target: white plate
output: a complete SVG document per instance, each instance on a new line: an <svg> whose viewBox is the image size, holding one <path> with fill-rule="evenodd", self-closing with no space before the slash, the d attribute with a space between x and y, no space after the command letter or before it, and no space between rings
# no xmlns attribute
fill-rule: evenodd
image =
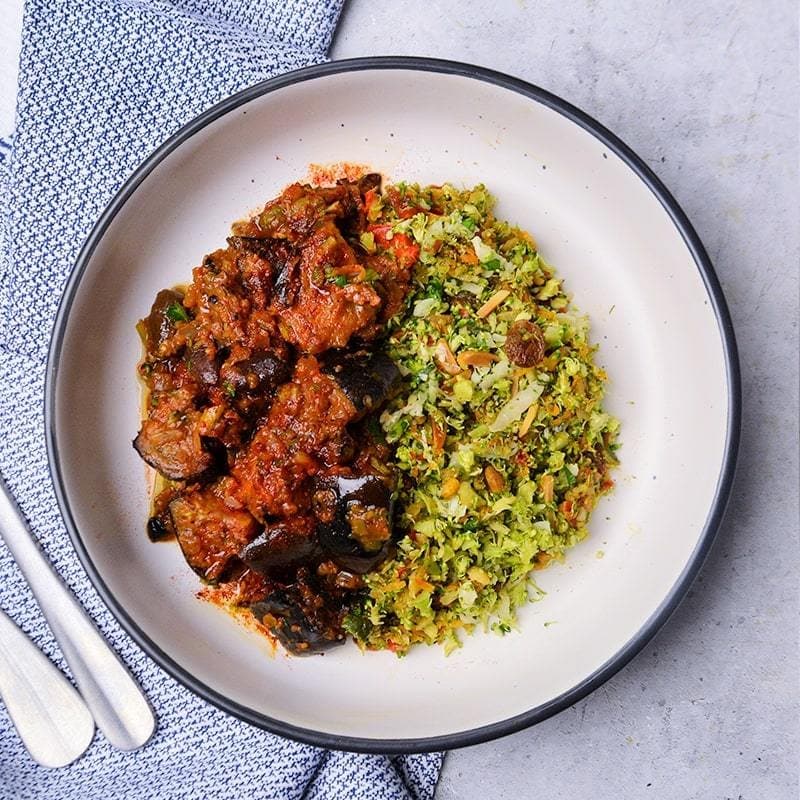
<svg viewBox="0 0 800 800"><path fill-rule="evenodd" d="M78 552L102 596L132 636L161 666L211 702L258 725L317 745L384 752L446 748L479 742L540 721L598 686L632 657L674 609L708 550L730 488L738 438L740 390L734 340L722 294L702 245L673 199L640 160L612 135L572 106L528 84L477 68L432 60L388 58L340 62L307 69L258 85L225 101L185 127L142 165L103 214L79 259L61 307L51 349L47 396L48 434L52 470L63 512ZM272 657L267 642L194 596L199 585L174 544L149 544L144 529L148 505L144 467L130 444L139 424L140 399L135 367L141 350L134 326L160 288L187 281L193 266L224 241L230 224L306 173L309 163L362 162L398 181L484 183L498 199L498 214L533 232L545 257L559 269L579 308L590 314L599 358L611 377L607 405L623 422L616 492L601 502L591 521L591 536L559 564L536 576L548 595L520 613L520 630L509 635L476 634L449 658L438 648L418 647L401 660L388 653L363 654L352 644L313 658Z"/></svg>

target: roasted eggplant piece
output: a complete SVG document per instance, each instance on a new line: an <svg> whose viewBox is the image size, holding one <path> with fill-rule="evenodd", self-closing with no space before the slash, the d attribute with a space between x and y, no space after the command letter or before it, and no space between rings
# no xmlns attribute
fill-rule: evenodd
<svg viewBox="0 0 800 800"><path fill-rule="evenodd" d="M254 603L250 608L255 617L273 634L288 652L294 655L310 655L344 643L345 635L341 627L341 614L327 608L319 597L313 598L319 603L319 607L309 606L308 598L304 598L301 592L292 589L275 591L264 600Z"/></svg>
<svg viewBox="0 0 800 800"><path fill-rule="evenodd" d="M211 354L204 346L198 346L190 350L186 360L187 368L190 374L200 383L207 386L213 386L218 382L219 376L219 368L220 360L217 354Z"/></svg>
<svg viewBox="0 0 800 800"><path fill-rule="evenodd" d="M171 519L168 514L150 516L148 520L147 527L147 533L150 541L155 542L171 539L174 535L174 531L172 527Z"/></svg>
<svg viewBox="0 0 800 800"><path fill-rule="evenodd" d="M291 379L292 371L290 363L276 354L267 350L254 350L248 359L236 362L225 368L224 373L225 380L231 383L234 388L251 394L266 394L271 393L281 385Z"/></svg>
<svg viewBox="0 0 800 800"><path fill-rule="evenodd" d="M319 357L321 372L334 378L348 399L353 403L358 415L355 419L360 419L372 410L378 407L388 398L399 383L400 373L393 361L384 353L359 349L357 350L330 350Z"/></svg>
<svg viewBox="0 0 800 800"><path fill-rule="evenodd" d="M157 418L148 418L144 422L140 431L133 441L133 446L144 461L170 480L193 481L207 480L218 472L224 461L224 449L217 440L206 437L195 437L190 427L182 426L171 426Z"/></svg>
<svg viewBox="0 0 800 800"><path fill-rule="evenodd" d="M168 505L174 530L186 561L200 576L211 582L220 581L237 561L238 552L257 535L260 526L248 512L231 508L213 492L212 488L189 490L175 499Z"/></svg>
<svg viewBox="0 0 800 800"><path fill-rule="evenodd" d="M252 569L263 574L268 574L272 570L296 566L313 558L320 551L316 534L317 523L313 517L297 517L292 519L266 525L264 531L244 547L239 553L239 558Z"/></svg>
<svg viewBox="0 0 800 800"><path fill-rule="evenodd" d="M261 238L253 236L232 236L227 238L227 242L229 246L241 251L253 253L266 260L270 260L271 255L275 249L277 240L269 238Z"/></svg>
<svg viewBox="0 0 800 800"><path fill-rule="evenodd" d="M385 478L374 475L365 475L357 477L331 476L320 477L315 481L313 499L314 512L319 522L317 533L320 545L340 566L357 574L362 574L372 570L387 557L392 534L393 497Z"/></svg>
<svg viewBox="0 0 800 800"><path fill-rule="evenodd" d="M150 375L151 386L147 416L132 444L144 461L170 480L194 481L205 480L219 470L223 465L225 454L217 440L201 435L201 412L196 407L200 392L199 387L186 378L186 369L182 363L176 367L171 361L161 361L156 363ZM184 378L175 377L179 372Z"/></svg>
<svg viewBox="0 0 800 800"><path fill-rule="evenodd" d="M154 353L158 348L175 330L175 323L180 320L180 315L188 317L182 305L183 295L174 289L163 289L157 294L149 315L144 319L144 326L146 334L148 352Z"/></svg>
<svg viewBox="0 0 800 800"><path fill-rule="evenodd" d="M175 533L168 504L180 494L181 490L177 484L170 484L164 485L162 481L157 480L158 491L153 500L151 515L147 523L147 535L151 541L156 542L175 538Z"/></svg>
<svg viewBox="0 0 800 800"><path fill-rule="evenodd" d="M371 190L378 190L380 187L382 179L380 173L367 173L359 179L358 184L359 192L364 195Z"/></svg>
<svg viewBox="0 0 800 800"><path fill-rule="evenodd" d="M265 238L253 236L233 236L228 238L228 244L236 250L255 254L269 264L273 282L274 294L281 305L290 306L294 303L299 286L299 271L301 256L297 249L284 239L274 238Z"/></svg>

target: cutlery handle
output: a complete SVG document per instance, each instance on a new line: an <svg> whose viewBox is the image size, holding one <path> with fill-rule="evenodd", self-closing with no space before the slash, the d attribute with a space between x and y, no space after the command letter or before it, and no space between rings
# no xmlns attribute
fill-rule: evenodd
<svg viewBox="0 0 800 800"><path fill-rule="evenodd" d="M121 660L111 648L72 594L62 582L35 541L21 513L4 483L0 478L0 534L27 581L40 608L57 641L82 696L92 713L97 725L112 745L122 750L134 750L145 744L155 729L155 719L147 700Z"/></svg>
<svg viewBox="0 0 800 800"><path fill-rule="evenodd" d="M66 766L85 752L93 738L95 727L91 713L82 699L65 677L19 628L0 609L0 695L21 739L35 761L45 767L54 768Z"/></svg>

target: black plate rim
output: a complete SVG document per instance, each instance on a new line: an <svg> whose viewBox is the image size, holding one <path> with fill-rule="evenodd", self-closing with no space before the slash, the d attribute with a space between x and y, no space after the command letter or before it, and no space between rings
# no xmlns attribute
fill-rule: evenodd
<svg viewBox="0 0 800 800"><path fill-rule="evenodd" d="M703 244L680 205L644 161L622 141L592 117L556 95L530 83L481 66L426 57L377 56L334 61L299 69L254 85L224 99L183 126L154 151L132 174L102 213L78 255L59 305L48 352L45 385L45 426L48 461L58 503L75 550L94 587L126 632L162 669L206 701L244 721L271 732L317 747L366 753L395 754L431 752L476 745L528 728L571 706L598 688L627 664L649 642L677 608L704 563L721 524L733 484L740 437L742 393L738 352L731 317L718 279ZM551 108L593 135L625 162L658 199L682 237L698 268L718 323L724 353L729 403L724 457L713 500L698 543L673 587L641 629L607 662L575 686L549 702L499 722L459 732L432 737L379 739L345 736L299 727L267 716L230 700L195 678L156 645L118 603L102 579L84 545L67 500L56 437L54 409L59 363L68 317L86 267L111 222L146 177L170 153L208 124L251 100L284 87L325 76L363 70L412 70L461 76L508 89Z"/></svg>

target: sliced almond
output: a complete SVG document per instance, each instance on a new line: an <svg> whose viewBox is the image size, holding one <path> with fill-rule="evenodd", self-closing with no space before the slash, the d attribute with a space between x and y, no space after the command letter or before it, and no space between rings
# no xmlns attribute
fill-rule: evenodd
<svg viewBox="0 0 800 800"><path fill-rule="evenodd" d="M460 482L458 478L454 477L447 478L442 485L440 493L442 498L446 500L455 496L460 488Z"/></svg>
<svg viewBox="0 0 800 800"><path fill-rule="evenodd" d="M540 480L540 486L543 498L547 504L548 503L552 502L554 497L554 476L548 473L543 475Z"/></svg>
<svg viewBox="0 0 800 800"><path fill-rule="evenodd" d="M472 350L466 350L460 352L457 357L458 364L464 369L471 367L486 367L498 361L499 357L492 353L486 351Z"/></svg>
<svg viewBox="0 0 800 800"><path fill-rule="evenodd" d="M518 431L518 435L521 439L527 434L537 415L538 414L539 406L538 402L530 406L522 422Z"/></svg>
<svg viewBox="0 0 800 800"><path fill-rule="evenodd" d="M431 441L434 452L438 454L442 452L446 439L446 433L442 426L435 420L431 420Z"/></svg>
<svg viewBox="0 0 800 800"><path fill-rule="evenodd" d="M510 290L505 289L501 289L497 291L478 309L477 314L478 318L485 318L510 296Z"/></svg>
<svg viewBox="0 0 800 800"><path fill-rule="evenodd" d="M501 473L491 465L487 465L484 470L484 476L488 489L493 493L501 492L505 486L505 481Z"/></svg>
<svg viewBox="0 0 800 800"><path fill-rule="evenodd" d="M443 338L437 342L434 351L434 359L439 369L448 374L453 375L459 374L462 370L447 342Z"/></svg>

